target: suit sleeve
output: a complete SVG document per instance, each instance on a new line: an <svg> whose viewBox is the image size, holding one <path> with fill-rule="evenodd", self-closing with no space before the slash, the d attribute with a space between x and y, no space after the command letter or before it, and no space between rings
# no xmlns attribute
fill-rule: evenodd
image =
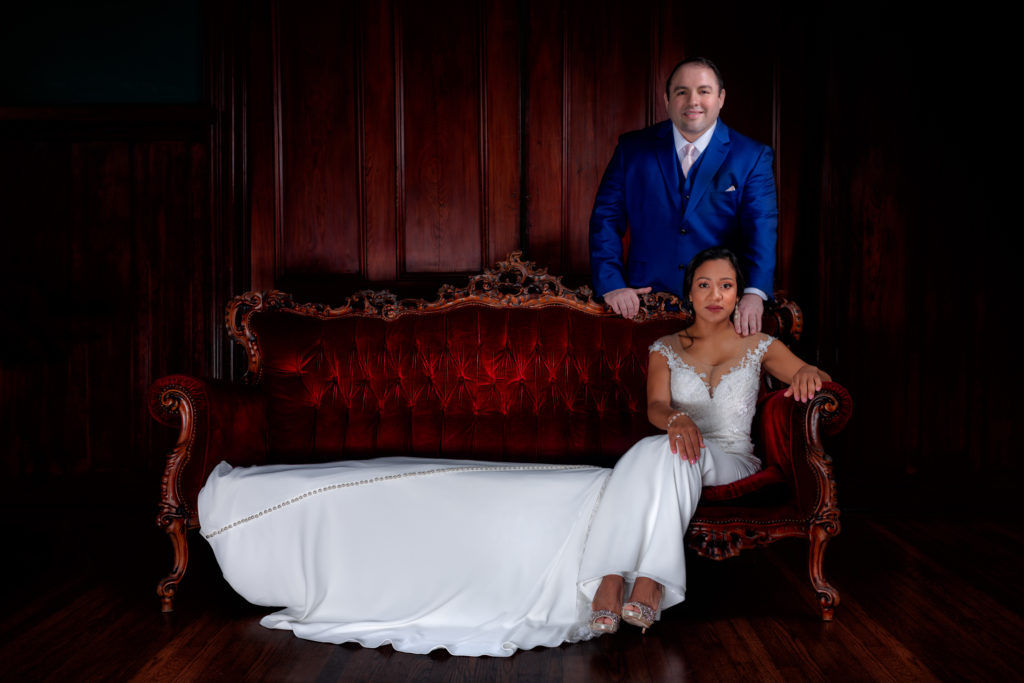
<svg viewBox="0 0 1024 683"><path fill-rule="evenodd" d="M761 290L771 297L773 293L778 217L776 190L773 168L773 154L770 148L764 146L747 180L740 210L740 226L744 236L742 253L738 254L747 271L748 277L747 285Z"/></svg>
<svg viewBox="0 0 1024 683"><path fill-rule="evenodd" d="M622 239L626 231L627 219L625 188L625 175L620 141L602 178L595 200L589 226L589 236L591 275L596 295L601 296L610 291L627 286L624 265Z"/></svg>

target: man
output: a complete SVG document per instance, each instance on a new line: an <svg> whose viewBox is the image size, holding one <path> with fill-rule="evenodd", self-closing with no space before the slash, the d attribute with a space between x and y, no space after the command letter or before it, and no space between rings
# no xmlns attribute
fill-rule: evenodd
<svg viewBox="0 0 1024 683"><path fill-rule="evenodd" d="M616 313L632 319L640 309L638 295L655 289L681 295L685 266L694 255L707 247L723 245L737 253L748 282L734 319L737 332L746 335L760 330L764 302L773 290L777 213L772 150L728 128L718 118L726 96L720 72L711 61L697 56L678 63L666 81L665 106L670 120L621 136L598 190L590 223L591 269L595 290ZM628 222L630 233L628 262L624 268L622 242Z"/></svg>

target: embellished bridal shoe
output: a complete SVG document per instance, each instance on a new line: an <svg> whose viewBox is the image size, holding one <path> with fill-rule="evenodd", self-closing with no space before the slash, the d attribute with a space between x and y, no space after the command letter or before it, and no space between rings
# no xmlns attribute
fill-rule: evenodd
<svg viewBox="0 0 1024 683"><path fill-rule="evenodd" d="M622 610L622 620L632 625L637 626L642 628L642 633L652 626L656 617L657 609L638 601L631 601L624 604ZM656 584L658 587L658 603L664 590L660 584Z"/></svg>
<svg viewBox="0 0 1024 683"><path fill-rule="evenodd" d="M608 610L594 610L591 615L590 630L596 634L607 633L612 634L617 632L620 624L620 615ZM611 623L606 623L599 620L605 618L609 619Z"/></svg>
<svg viewBox="0 0 1024 683"><path fill-rule="evenodd" d="M651 627L655 619L656 611L647 605L639 602L630 602L623 605L622 619L628 623L642 628L642 633L645 633L647 628Z"/></svg>
<svg viewBox="0 0 1024 683"><path fill-rule="evenodd" d="M595 609L598 605L598 594L595 595L590 622L590 630L594 633L599 635L605 633L613 634L617 632L620 626L621 616L618 612L607 609ZM607 575L602 580L597 592L603 596L599 604L610 604L614 606L622 604L624 583L621 576ZM609 592L612 600L605 600L604 597L609 597Z"/></svg>

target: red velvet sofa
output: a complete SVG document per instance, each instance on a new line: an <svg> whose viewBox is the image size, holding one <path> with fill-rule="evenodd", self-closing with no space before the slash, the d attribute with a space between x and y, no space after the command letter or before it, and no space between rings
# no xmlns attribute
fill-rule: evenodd
<svg viewBox="0 0 1024 683"><path fill-rule="evenodd" d="M246 350L249 370L241 383L172 374L155 382L149 393L150 412L161 423L180 429L176 444L167 456L157 522L173 541L174 569L158 586L164 611L169 611L188 562L187 531L198 527L196 497L213 467L223 459L236 466L286 462L296 463L402 455L523 462L583 463L610 466L638 439L656 432L647 420L645 378L650 343L689 324L674 295L645 295L640 315L633 322L613 315L592 299L589 288L572 289L515 253L460 288L443 285L436 301L402 300L386 292L359 292L338 307L297 303L284 292L250 293L235 298L227 308L229 334ZM761 472L727 486L707 487L688 533L688 546L701 555L720 560L785 537L798 536L810 540L810 578L826 621L840 599L821 571L825 546L841 530L831 463L822 445L822 435L840 430L850 416L850 398L842 387L831 382L808 404L797 403L765 385L755 421L754 442L766 466ZM798 338L803 322L797 305L778 300L765 312L765 330L786 341Z"/></svg>

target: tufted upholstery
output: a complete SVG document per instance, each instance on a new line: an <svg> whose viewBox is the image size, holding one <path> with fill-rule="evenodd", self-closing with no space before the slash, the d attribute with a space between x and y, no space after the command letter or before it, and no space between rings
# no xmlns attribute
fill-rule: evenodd
<svg viewBox="0 0 1024 683"><path fill-rule="evenodd" d="M656 432L646 418L646 370L650 343L687 325L688 317L673 310L679 301L669 295L647 295L638 321L622 320L591 299L587 289L573 290L514 255L464 288L441 287L437 301L400 300L387 293L359 292L337 308L295 302L282 292L245 294L228 306L228 330L245 351L250 367L242 383L174 375L157 380L149 395L150 410L159 421L180 428L179 439L167 458L158 523L169 533L175 550L175 568L157 589L168 612L188 560L187 529L199 526L194 503L209 473L221 459L236 465L328 461L398 455L611 466L638 439ZM788 535L812 540L811 577L827 619L839 596L820 574L824 542L840 529L830 462L821 445L820 433L840 430L849 416L849 397L841 386L831 383L810 404L798 404L778 391L762 393L754 426L754 439L765 470L730 485L705 488L687 540L699 554L720 559ZM766 313L765 330L789 342L799 336L802 321L796 305L783 300Z"/></svg>
<svg viewBox="0 0 1024 683"><path fill-rule="evenodd" d="M558 307L519 309L468 305L433 314L406 314L393 321L354 316L326 320L273 311L251 321L263 358L260 381L267 403L270 457L291 462L349 459L402 454L509 461L553 461L610 465L638 439L654 432L646 417L645 386L647 347L657 338L681 327L677 320L659 320L640 325Z"/></svg>

